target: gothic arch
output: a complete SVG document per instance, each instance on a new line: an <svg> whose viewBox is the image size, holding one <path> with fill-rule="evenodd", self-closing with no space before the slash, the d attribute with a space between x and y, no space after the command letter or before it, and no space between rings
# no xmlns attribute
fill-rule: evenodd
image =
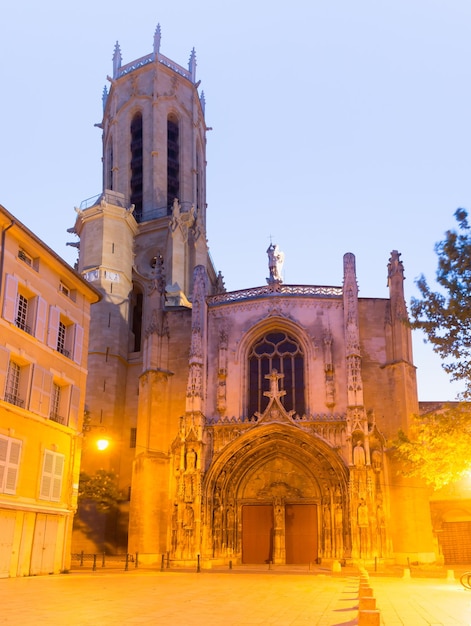
<svg viewBox="0 0 471 626"><path fill-rule="evenodd" d="M241 404L239 408L239 415L246 415L248 384L248 355L251 348L255 341L266 333L272 331L276 331L285 332L297 340L302 348L304 355L304 381L310 380L310 365L316 358L315 348L312 340L302 326L295 322L287 318L280 315L266 317L248 330L241 340L236 351L235 360L240 365L240 385L239 396ZM310 395L311 394L310 385L306 384L305 393L306 413L312 405Z"/></svg>
<svg viewBox="0 0 471 626"><path fill-rule="evenodd" d="M288 423L261 423L224 448L208 469L202 486L204 530L203 544L206 558L221 556L242 559L243 521L243 507L256 506L274 507L277 502L280 507L310 505L317 517L314 532L319 545L319 555L332 556L332 536L327 543L324 537L323 514L324 509L328 510L333 523L334 508L339 505L342 511L342 556L344 546L349 546L348 531L348 470L339 455L328 444ZM274 561L284 562L284 551L280 550Z"/></svg>

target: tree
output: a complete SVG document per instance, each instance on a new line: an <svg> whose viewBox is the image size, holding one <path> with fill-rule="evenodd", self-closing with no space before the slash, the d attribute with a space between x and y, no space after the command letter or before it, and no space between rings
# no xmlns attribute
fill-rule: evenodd
<svg viewBox="0 0 471 626"><path fill-rule="evenodd" d="M396 451L403 464L402 473L407 476L417 476L436 489L443 487L458 480L471 471L471 457L469 453L471 449L471 412L468 403L458 403L444 406L441 410L415 417L407 434L400 430L396 447Z"/></svg>
<svg viewBox="0 0 471 626"><path fill-rule="evenodd" d="M443 368L450 376L451 380L463 381L465 385L464 398L471 398L471 231L466 210L459 208L454 213L460 232L451 229L445 233L445 239L434 246L438 257L437 282L442 288L444 293L432 291L423 275L415 282L423 298L411 298L411 324L413 328L422 330L432 345L435 352L439 354L443 360Z"/></svg>
<svg viewBox="0 0 471 626"><path fill-rule="evenodd" d="M91 476L83 472L80 474L78 498L79 504L85 501L91 501L95 502L97 510L101 512L106 512L117 506L119 502L123 500L122 495L117 486L117 476L113 473L101 469Z"/></svg>
<svg viewBox="0 0 471 626"><path fill-rule="evenodd" d="M415 417L407 434L400 431L396 447L406 475L418 476L437 489L457 480L471 470L471 407L469 403L471 396L471 231L466 210L456 209L454 216L458 224L458 231L450 230L445 233L445 239L434 246L439 260L435 279L442 290L434 292L429 286L425 277L421 275L416 283L422 297L411 299L411 328L422 330L435 351L443 360L443 368L450 376L451 380L464 382L465 388L461 399L469 401L446 406L435 412Z"/></svg>

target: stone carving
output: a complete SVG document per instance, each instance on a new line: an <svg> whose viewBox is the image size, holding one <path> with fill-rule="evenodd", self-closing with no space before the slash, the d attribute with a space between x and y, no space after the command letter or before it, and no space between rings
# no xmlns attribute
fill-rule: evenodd
<svg viewBox="0 0 471 626"><path fill-rule="evenodd" d="M365 466L366 461L365 452L364 448L360 440L358 440L354 448L353 453L353 464L358 467Z"/></svg>
<svg viewBox="0 0 471 626"><path fill-rule="evenodd" d="M194 512L193 508L191 504L187 503L184 512L183 520L184 542L184 550L187 556L191 556L193 554L194 536Z"/></svg>
<svg viewBox="0 0 471 626"><path fill-rule="evenodd" d="M382 557L386 556L386 519L384 509L381 501L379 501L377 505L376 514L377 540L377 547L379 556Z"/></svg>
<svg viewBox="0 0 471 626"><path fill-rule="evenodd" d="M334 543L335 557L338 559L343 558L343 512L341 503L339 503L335 506L334 515Z"/></svg>
<svg viewBox="0 0 471 626"><path fill-rule="evenodd" d="M172 529L171 542L171 546L172 554L176 552L178 544L178 532L179 528L178 519L179 512L178 511L178 503L174 503L174 508L173 510L171 523Z"/></svg>
<svg viewBox="0 0 471 626"><path fill-rule="evenodd" d="M359 553L362 558L368 556L369 542L369 514L367 505L364 499L362 499L358 507L357 512L357 520L359 536Z"/></svg>
<svg viewBox="0 0 471 626"><path fill-rule="evenodd" d="M228 550L231 551L234 549L235 545L234 546L235 536L235 517L234 506L231 504L229 504L226 514L226 545Z"/></svg>
<svg viewBox="0 0 471 626"><path fill-rule="evenodd" d="M226 290L224 282L223 277L220 271L219 271L216 279L215 294L222 294L226 293Z"/></svg>
<svg viewBox="0 0 471 626"><path fill-rule="evenodd" d="M196 215L194 206L191 206L189 210L183 212L180 204L178 198L175 198L172 207L172 217L169 223L169 229L173 234L177 228L179 228L184 242L188 241L188 233L190 229L194 227L196 219Z"/></svg>
<svg viewBox="0 0 471 626"><path fill-rule="evenodd" d="M372 466L374 471L376 472L380 472L382 468L382 454L380 450L376 448L372 450L371 455Z"/></svg>
<svg viewBox="0 0 471 626"><path fill-rule="evenodd" d="M267 250L269 271L270 275L267 279L268 284L278 283L282 283L282 271L284 260L284 253L280 251L278 245L270 244Z"/></svg>
<svg viewBox="0 0 471 626"><path fill-rule="evenodd" d="M403 279L404 275L404 270L403 263L400 259L401 254L396 250L392 250L388 265L388 280L397 274L399 274Z"/></svg>

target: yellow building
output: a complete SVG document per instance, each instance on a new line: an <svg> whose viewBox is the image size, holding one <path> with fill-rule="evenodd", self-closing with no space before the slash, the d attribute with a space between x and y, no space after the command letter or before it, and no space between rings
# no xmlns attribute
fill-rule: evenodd
<svg viewBox="0 0 471 626"><path fill-rule="evenodd" d="M0 205L0 519L0 577L56 573L69 569L72 521L77 505L81 442L80 434L83 420L88 338L91 304L101 299L99 293L72 268L4 208Z"/></svg>

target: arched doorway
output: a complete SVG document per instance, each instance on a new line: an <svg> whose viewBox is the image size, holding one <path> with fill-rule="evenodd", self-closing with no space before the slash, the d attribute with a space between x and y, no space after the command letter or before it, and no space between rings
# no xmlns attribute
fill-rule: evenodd
<svg viewBox="0 0 471 626"><path fill-rule="evenodd" d="M338 454L323 441L293 425L285 423L258 424L228 445L209 468L203 485L205 530L203 544L206 558L229 558L244 564L267 563L290 564L313 563L320 557L343 557L345 548L349 543L347 469Z"/></svg>

